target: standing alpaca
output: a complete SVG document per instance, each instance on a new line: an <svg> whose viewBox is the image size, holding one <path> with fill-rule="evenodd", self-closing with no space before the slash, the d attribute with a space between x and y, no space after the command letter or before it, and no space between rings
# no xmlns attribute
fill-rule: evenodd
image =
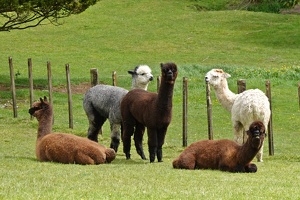
<svg viewBox="0 0 300 200"><path fill-rule="evenodd" d="M262 121L265 127L267 127L269 122L271 112L270 105L269 101L267 97L261 90L257 89L253 89L247 90L239 94L235 94L229 90L227 80L231 76L220 69L213 69L206 74L205 79L214 89L218 100L222 105L225 109L231 112L231 118L234 129L235 137L235 141L241 144L245 141L247 136L243 138L243 134L246 128L248 128L253 121L258 120ZM257 155L257 160L262 163L263 160L263 145Z"/></svg>
<svg viewBox="0 0 300 200"><path fill-rule="evenodd" d="M83 103L83 107L85 111L89 121L88 138L94 141L98 142L98 134L103 125L107 118L110 122L111 136L111 142L110 147L114 149L117 152L120 141L120 130L122 122L121 114L120 109L120 104L121 100L128 92L128 90L119 87L106 85L96 85L87 91L84 97ZM147 90L149 82L153 80L153 76L151 73L151 69L146 65L140 65L133 70L129 70L128 73L132 75L132 89L137 88Z"/></svg>
<svg viewBox="0 0 300 200"><path fill-rule="evenodd" d="M73 135L69 134L61 133L52 133L52 124L53 110L51 105L47 102L47 98L45 96L44 99L40 98L40 102L35 102L32 108L29 109L29 113L33 116L37 118L39 124L38 127L38 132L36 146L36 156L39 161L50 161L68 164L68 163L83 164L98 164L109 163L115 159L116 155L115 150L106 147L88 139Z"/></svg>
<svg viewBox="0 0 300 200"><path fill-rule="evenodd" d="M241 145L231 140L226 139L220 140L203 140L193 143L184 150L173 162L173 167L181 169L209 169L233 172L256 172L257 168L255 164L250 163L262 146L265 136L265 128L264 124L260 121L254 121L250 126L247 132L248 138L245 144Z"/></svg>
<svg viewBox="0 0 300 200"><path fill-rule="evenodd" d="M159 163L162 161L162 147L168 127L171 121L172 113L172 101L174 84L178 73L177 70L177 66L173 63L161 64L161 83L158 94L157 93L149 92L139 89L131 90L123 99L121 103L121 113L123 121L123 126L122 139L124 147L124 151L127 159L130 159L131 136L134 134L135 147L142 159L146 159L143 149L142 143L145 126L147 127L148 137L148 143L150 158L150 162L154 162L156 154Z"/></svg>

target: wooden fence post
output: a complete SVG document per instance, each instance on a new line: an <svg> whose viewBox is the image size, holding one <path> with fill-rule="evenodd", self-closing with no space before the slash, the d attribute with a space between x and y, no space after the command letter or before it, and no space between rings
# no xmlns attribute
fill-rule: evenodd
<svg viewBox="0 0 300 200"><path fill-rule="evenodd" d="M208 82L206 82L206 98L207 106L208 126L208 138L209 140L213 140L213 134L212 117L212 110L211 95L210 97L211 92L210 87Z"/></svg>
<svg viewBox="0 0 300 200"><path fill-rule="evenodd" d="M15 82L14 75L15 77L14 71L12 59L12 57L9 57L9 65L10 71L11 87L12 94L13 108L13 114L14 118L17 118L17 112L16 97L16 93Z"/></svg>
<svg viewBox="0 0 300 200"><path fill-rule="evenodd" d="M96 68L92 68L90 69L91 83L91 87L98 85L99 82L98 77L98 69ZM102 135L102 127L99 131L99 134Z"/></svg>
<svg viewBox="0 0 300 200"><path fill-rule="evenodd" d="M241 93L245 91L246 89L246 80L244 79L240 79L237 81L238 89L238 93Z"/></svg>
<svg viewBox="0 0 300 200"><path fill-rule="evenodd" d="M34 99L33 92L33 83L32 68L32 62L31 58L28 58L28 71L29 83L29 87L30 103L30 108L32 107L33 103L33 97ZM33 119L33 117L34 116L30 115L30 118Z"/></svg>
<svg viewBox="0 0 300 200"><path fill-rule="evenodd" d="M185 77L183 77L183 134L182 132L183 136L183 146L186 147L187 145L187 113L188 109L187 105L188 97L188 79Z"/></svg>
<svg viewBox="0 0 300 200"><path fill-rule="evenodd" d="M113 86L117 86L117 82L116 71L113 71L112 74L112 84Z"/></svg>
<svg viewBox="0 0 300 200"><path fill-rule="evenodd" d="M239 79L238 81L237 79L238 93L238 94L244 92L246 89L246 80L244 79ZM244 130L243 133L243 144L246 142L244 138L245 138L246 131L245 133L246 130Z"/></svg>
<svg viewBox="0 0 300 200"><path fill-rule="evenodd" d="M52 106L53 108L53 99L52 92L53 94L52 89L53 89L52 86L52 78L51 65L50 61L47 61L47 67L48 83L49 98L49 102ZM54 125L54 113L53 116L52 122Z"/></svg>
<svg viewBox="0 0 300 200"><path fill-rule="evenodd" d="M69 118L69 128L73 129L73 119L72 104L72 95L71 88L70 77L70 73L69 64L67 64L65 65L66 71L67 86L68 98L68 102Z"/></svg>
<svg viewBox="0 0 300 200"><path fill-rule="evenodd" d="M91 81L91 87L92 87L98 84L99 80L98 82L98 69L96 68L92 68L90 69Z"/></svg>
<svg viewBox="0 0 300 200"><path fill-rule="evenodd" d="M273 136L272 119L272 108L271 91L271 85L269 80L267 80L266 83L266 94L268 98L270 103L270 107L271 113L269 122L268 127L268 135L269 151L269 155L274 155L274 151Z"/></svg>
<svg viewBox="0 0 300 200"><path fill-rule="evenodd" d="M300 82L298 82L298 93L299 105L299 109L300 107Z"/></svg>

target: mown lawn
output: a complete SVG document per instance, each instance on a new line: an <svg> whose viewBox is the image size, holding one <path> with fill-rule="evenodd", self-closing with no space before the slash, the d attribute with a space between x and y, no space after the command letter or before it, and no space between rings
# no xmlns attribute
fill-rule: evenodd
<svg viewBox="0 0 300 200"><path fill-rule="evenodd" d="M0 89L0 199L254 199L297 199L300 194L299 189L300 182L299 129L300 119L298 93L298 82L300 78L299 46L300 42L300 18L296 15L285 15L236 11L208 11L198 12L192 7L193 1L148 1L111 1L103 0L82 14L65 19L64 25L56 27L48 25L22 31L2 32L0 50L0 84L9 89L9 78L8 57L12 56L16 72L21 73L16 77L18 112L18 118L13 118L10 90ZM41 96L48 95L46 63L51 60L54 88L64 88L66 83L65 76L65 64L69 62L71 70L71 83L78 86L90 80L89 69L95 67L99 69L101 82L111 85L111 71L117 70L119 86L129 89L131 82L127 70L132 69L138 64L148 64L156 77L160 74L158 63L172 61L178 65L179 73L174 90L173 119L169 127L163 151L164 163L151 163L140 159L132 146L132 160L126 160L121 146L116 159L111 164L96 166L66 165L54 163L40 163L35 160L36 119L31 120L28 113L29 101L27 62L28 57L33 59L34 85L39 88L33 92L36 100ZM272 102L275 156L269 156L267 142L264 149L264 163L258 163L258 172L254 174L237 174L208 170L189 171L172 169L172 161L182 150L182 77L188 77L188 145L194 141L207 138L207 123L204 76L207 71L215 67L224 69L233 76L228 80L230 89L237 92L236 81L241 78L246 79L248 88L259 88L265 92L265 81L270 79L272 86ZM71 133L86 137L88 123L82 107L83 90L72 95L73 101L74 129L68 129L67 93L59 91L53 94L55 120L53 131ZM233 138L229 113L222 108L213 94L213 126L215 139ZM109 126L106 122L100 142L108 146L110 142ZM149 91L156 91L156 80L149 85ZM144 148L147 157L147 139L145 135Z"/></svg>

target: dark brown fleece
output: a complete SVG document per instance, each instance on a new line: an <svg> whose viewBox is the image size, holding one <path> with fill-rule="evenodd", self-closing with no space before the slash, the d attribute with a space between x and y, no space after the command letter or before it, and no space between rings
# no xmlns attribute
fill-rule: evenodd
<svg viewBox="0 0 300 200"><path fill-rule="evenodd" d="M173 167L183 169L215 169L223 171L236 172L256 172L257 168L255 164L250 163L260 149L264 140L265 136L265 127L261 121L254 121L250 126L247 132L248 138L245 144L241 145L231 140L226 139L218 140L203 140L193 143L184 150L173 162Z"/></svg>
<svg viewBox="0 0 300 200"><path fill-rule="evenodd" d="M157 93L149 92L139 89L135 89L130 91L126 94L121 102L121 113L123 121L123 128L122 139L124 147L124 152L128 160L130 156L131 136L134 135L134 139L137 152L144 159L146 159L143 150L142 143L145 127L147 127L148 135L148 143L150 158L150 162L154 162L155 156L156 155L159 162L162 161L162 146L164 143L165 135L168 127L171 121L172 113L172 101L174 84L178 73L177 66L173 63L167 63L165 64L161 64L161 83L158 94Z"/></svg>

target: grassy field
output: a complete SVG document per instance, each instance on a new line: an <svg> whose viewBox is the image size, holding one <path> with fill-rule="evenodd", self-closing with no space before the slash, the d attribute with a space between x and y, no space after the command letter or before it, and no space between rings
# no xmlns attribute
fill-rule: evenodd
<svg viewBox="0 0 300 200"><path fill-rule="evenodd" d="M111 1L103 0L82 14L65 19L63 26L46 25L22 31L1 32L0 61L0 199L254 199L295 199L299 198L300 174L300 150L298 136L300 128L300 118L298 95L298 82L300 78L300 30L300 16L248 12L244 11L196 11L193 1L144 0L140 1ZM95 67L99 69L100 82L111 85L111 71L117 70L119 86L129 89L131 82L127 70L132 69L139 64L148 64L156 77L160 74L159 63L173 61L178 65L179 72L174 91L173 120L169 127L163 151L164 163L151 163L140 159L132 147L132 160L126 160L121 147L116 159L111 164L95 166L66 165L54 163L41 163L36 161L34 154L37 124L35 119L31 120L28 113L29 102L27 58L32 58L34 82L35 86L42 89L34 91L35 99L48 94L46 64L48 60L52 63L53 84L55 88L54 99L54 109L55 121L53 131L70 133L86 137L88 123L82 107L82 99L85 88L73 93L74 130L68 128L67 94L61 91L65 88L65 64L69 62L71 70L71 81L77 89L90 80L89 69ZM188 144L194 141L207 138L207 125L204 74L215 67L224 69L233 76L228 80L231 91L237 91L236 80L242 78L247 80L247 88L259 88L265 91L265 80L270 79L272 86L272 102L275 156L269 156L267 142L264 151L264 163L258 163L258 172L254 174L237 174L208 170L189 171L172 169L171 161L182 151L182 77L188 77L189 94L188 101ZM213 94L213 126L215 139L233 138L229 113L222 108ZM18 118L13 118L11 99L8 62L9 55L13 58L15 73L19 72L16 78L18 111ZM99 140L108 147L110 140L108 123L103 128L104 134ZM149 85L149 91L156 91L156 81ZM147 157L147 137L144 138L144 148Z"/></svg>

